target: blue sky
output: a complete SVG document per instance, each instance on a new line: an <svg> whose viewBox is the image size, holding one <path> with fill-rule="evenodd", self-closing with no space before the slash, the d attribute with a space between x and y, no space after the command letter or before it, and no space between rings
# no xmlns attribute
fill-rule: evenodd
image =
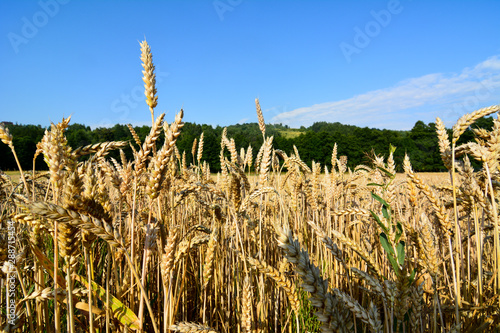
<svg viewBox="0 0 500 333"><path fill-rule="evenodd" d="M169 123L181 107L185 110L185 121L223 126L243 122L256 122L254 99L259 97L266 122L287 124L293 127L308 126L317 121L339 122L353 125L393 129L411 129L417 120L433 122L438 115L449 127L462 115L478 108L500 103L500 1L325 1L214 0L192 1L153 1L1 0L0 8L0 121L48 125L70 115L73 123L81 123L95 127L131 123L135 125L150 124L151 120L143 93L139 42L146 38L151 47L157 75L158 105L155 113L167 112L166 119Z"/></svg>

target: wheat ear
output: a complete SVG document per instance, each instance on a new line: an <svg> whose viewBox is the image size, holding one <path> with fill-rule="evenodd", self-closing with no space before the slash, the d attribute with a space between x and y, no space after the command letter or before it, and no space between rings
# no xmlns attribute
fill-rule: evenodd
<svg viewBox="0 0 500 333"><path fill-rule="evenodd" d="M23 169L22 169L13 145L13 138L9 131L7 127L5 127L3 123L0 123L0 139L4 144L8 145L12 152L16 161L23 183L25 187L26 191L28 191L28 188L26 180L24 174Z"/></svg>
<svg viewBox="0 0 500 333"><path fill-rule="evenodd" d="M210 240L209 240L205 259L205 263L203 273L203 289L207 289L206 288L212 276L215 254L216 249L218 240L218 229L214 228L210 236Z"/></svg>
<svg viewBox="0 0 500 333"><path fill-rule="evenodd" d="M176 251L175 252L175 259L173 265L175 267L179 261L183 258L190 249L200 246L200 245L208 243L210 239L210 235L197 235L192 238L193 239L186 238L181 241L180 242Z"/></svg>
<svg viewBox="0 0 500 333"><path fill-rule="evenodd" d="M256 106L256 110L258 118L259 128L263 135L264 141L265 139L265 134L266 128L264 119L263 115L258 98L256 98L255 101Z"/></svg>
<svg viewBox="0 0 500 333"><path fill-rule="evenodd" d="M422 212L419 224L420 222L420 234L419 241L423 242L420 247L422 252L418 255L425 260L424 261L431 276L436 277L439 272L439 268L440 262L439 257L439 253L437 241L437 237L431 224L429 220L426 215Z"/></svg>
<svg viewBox="0 0 500 333"><path fill-rule="evenodd" d="M436 120L436 131L438 136L440 153L443 162L447 169L451 171L452 163L452 157L451 146L448 134L446 129L442 120L438 117Z"/></svg>
<svg viewBox="0 0 500 333"><path fill-rule="evenodd" d="M200 164L201 159L202 159L204 143L204 134L203 131L200 137L198 146L197 157L198 164Z"/></svg>
<svg viewBox="0 0 500 333"><path fill-rule="evenodd" d="M315 230L317 234L320 239L331 252L336 259L340 262L345 265L345 264L342 251L341 251L335 243L327 235L323 230L322 228L321 228L312 221L308 221L309 225Z"/></svg>
<svg viewBox="0 0 500 333"><path fill-rule="evenodd" d="M147 185L146 192L150 197L153 200L158 197L162 183L165 177L166 168L174 149L176 141L180 134L180 130L185 125L182 121L183 115L183 109L176 115L175 120L171 125L166 134L164 144L161 149L153 158L151 162L151 173Z"/></svg>
<svg viewBox="0 0 500 333"><path fill-rule="evenodd" d="M193 164L195 163L196 153L197 146L198 140L197 138L194 138L191 150L191 152L193 160Z"/></svg>
<svg viewBox="0 0 500 333"><path fill-rule="evenodd" d="M328 281L322 278L320 274L319 268L311 263L308 253L300 247L298 240L294 239L288 226L285 225L284 228L276 227L276 231L278 235L278 246L284 249L287 260L295 265L295 270L301 278L303 282L302 287L310 294L309 298L312 306L318 310L315 313L322 325L322 330L329 332L338 328L340 324L338 314L334 309L337 303L336 299L328 290Z"/></svg>
<svg viewBox="0 0 500 333"><path fill-rule="evenodd" d="M496 112L500 111L500 105L495 105L488 107L477 110L471 113L465 115L461 117L453 127L453 135L452 144L456 143L463 132L478 119L489 115Z"/></svg>
<svg viewBox="0 0 500 333"><path fill-rule="evenodd" d="M243 332L248 333L252 332L252 317L251 312L252 302L251 285L250 280L248 275L246 275L243 284L242 302L241 319L241 327Z"/></svg>
<svg viewBox="0 0 500 333"><path fill-rule="evenodd" d="M263 194L268 193L273 193L278 194L278 192L272 187L263 187L255 190L249 195L245 197L239 211L241 212L245 212L250 204L251 201L256 198Z"/></svg>
<svg viewBox="0 0 500 333"><path fill-rule="evenodd" d="M151 113L152 123L154 125L154 109L157 105L158 96L156 96L157 91L156 88L156 74L154 73L155 67L152 60L152 56L151 49L146 40L140 43L141 49L141 56L142 66L144 70L142 71L145 90L146 101L149 107Z"/></svg>
<svg viewBox="0 0 500 333"><path fill-rule="evenodd" d="M331 163L332 165L332 173L334 173L337 160L337 143L335 143L333 148L332 151Z"/></svg>
<svg viewBox="0 0 500 333"><path fill-rule="evenodd" d="M253 150L251 145L249 145L245 154L245 165L249 166L249 169L252 165L253 159Z"/></svg>
<svg viewBox="0 0 500 333"><path fill-rule="evenodd" d="M143 144L141 149L138 153L136 159L137 157L135 168L136 174L140 174L143 169L144 169L147 158L152 149L155 145L158 138L163 128L162 123L165 115L164 113L158 116L151 129Z"/></svg>
<svg viewBox="0 0 500 333"><path fill-rule="evenodd" d="M269 265L265 262L253 258L247 257L246 259L249 264L255 269L264 274L268 277L275 281L276 284L284 290L289 300L292 309L298 317L300 306L300 302L298 298L296 289L294 284L288 279L279 271L275 268Z"/></svg>
<svg viewBox="0 0 500 333"><path fill-rule="evenodd" d="M142 145L141 141L138 135L134 129L131 124L127 124L127 126L129 129L129 130L131 133L134 140L139 147L143 146Z"/></svg>
<svg viewBox="0 0 500 333"><path fill-rule="evenodd" d="M408 155L405 155L404 164L404 168L405 172L413 184L424 193L427 198L430 202L440 223L440 226L443 233L450 235L451 230L452 226L445 208L441 201L431 189L427 184L426 184L413 172Z"/></svg>
<svg viewBox="0 0 500 333"><path fill-rule="evenodd" d="M369 270L375 274L379 279L384 277L381 269L379 265L372 256L359 246L360 245L342 234L336 230L331 230L332 234L342 243L358 254L367 264Z"/></svg>
<svg viewBox="0 0 500 333"><path fill-rule="evenodd" d="M121 248L125 248L125 243L119 232L108 223L70 209L66 209L60 206L51 203L43 202L35 202L28 205L28 210L33 213L62 223L67 223L73 226L90 232L95 234L109 243L110 245Z"/></svg>
<svg viewBox="0 0 500 333"><path fill-rule="evenodd" d="M267 138L264 144L264 148L260 166L259 171L260 171L259 186L262 187L267 183L269 176L269 169L271 161L271 157L272 147L273 136L269 137L271 138Z"/></svg>
<svg viewBox="0 0 500 333"><path fill-rule="evenodd" d="M364 309L357 301L347 294L335 288L334 292L344 303L352 312L356 317L369 326L371 331L376 333L383 332L383 327L376 307L373 302L371 302L369 310Z"/></svg>

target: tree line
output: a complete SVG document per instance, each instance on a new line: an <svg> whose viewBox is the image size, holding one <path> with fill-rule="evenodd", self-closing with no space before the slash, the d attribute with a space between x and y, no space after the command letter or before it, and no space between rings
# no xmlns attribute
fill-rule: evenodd
<svg viewBox="0 0 500 333"><path fill-rule="evenodd" d="M445 171L440 155L438 141L434 123L426 124L419 120L410 131L401 131L352 126L338 123L318 122L307 128L303 127L299 130L293 130L296 136L289 136L291 130L288 126L279 124L266 124L266 135L274 136L273 147L289 154L294 152L293 145L297 147L301 159L309 165L314 161L330 167L333 146L337 142L338 156L344 155L348 157L348 167L353 167L360 164L370 164L370 159L374 154L387 156L390 144L397 147L394 157L397 165L401 166L405 153L409 155L414 171L425 172ZM223 127L186 122L176 143L181 155L185 150L188 163L194 159L191 153L194 140L204 133L203 160L208 162L213 173L220 170L220 145ZM110 128L92 128L81 124L72 124L67 128L66 135L69 146L75 148L105 141L129 141L133 146L135 143L127 126L118 124ZM46 128L39 125L6 124L13 137L13 142L23 170L32 170L36 146L43 136ZM253 147L254 160L263 141L263 137L256 122L227 126L227 136L234 139L238 150ZM18 169L14 157L8 146L0 143L0 169L4 171ZM479 120L475 126L491 130L494 120L489 117ZM149 126L133 127L140 139L144 140L150 130ZM460 142L467 142L474 139L473 131L469 128L461 138ZM36 170L46 170L47 166L40 155L36 161ZM132 149L129 147L124 150L128 158L132 160ZM160 148L163 141L161 137L157 143ZM118 152L112 152L111 156L118 157Z"/></svg>

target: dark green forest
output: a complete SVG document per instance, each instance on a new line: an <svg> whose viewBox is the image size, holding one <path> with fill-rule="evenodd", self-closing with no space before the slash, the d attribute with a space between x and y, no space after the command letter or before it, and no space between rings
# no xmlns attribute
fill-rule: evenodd
<svg viewBox="0 0 500 333"><path fill-rule="evenodd" d="M385 130L334 123L318 122L309 127L295 130L295 137L286 134L291 131L287 126L266 124L266 136L274 135L273 147L289 154L293 152L293 145L297 147L301 157L310 167L312 160L331 167L331 155L334 144L338 146L338 156L344 155L348 157L348 167L353 167L360 164L370 164L370 157L374 155L387 155L390 144L397 147L394 157L398 166L402 164L405 153L409 154L414 170L421 172L445 171L440 156L437 136L434 123L426 124L419 120L410 131ZM188 161L192 161L191 149L194 140L204 133L203 161L205 159L214 173L220 170L219 153L223 127L190 123L185 123L176 145L180 152L186 151ZM135 145L130 132L126 125L116 125L111 128L97 128L93 130L88 126L71 123L66 132L68 143L73 149L83 146L106 141L128 141ZM39 125L6 124L13 137L13 142L23 170L32 170L36 145L43 137L45 128ZM254 161L263 139L257 123L227 126L227 136L235 140L238 151L242 148L253 147ZM0 169L4 171L18 169L12 153L8 146L0 143ZM479 119L474 126L491 129L492 125L492 117ZM149 134L150 126L134 127L142 141ZM462 135L460 142L467 142L474 139L473 132L469 129ZM47 167L41 156L36 159L36 170L45 170ZM128 158L132 159L132 150L129 146L125 151ZM111 156L118 157L117 152L112 152ZM158 147L163 143L161 138L158 143Z"/></svg>

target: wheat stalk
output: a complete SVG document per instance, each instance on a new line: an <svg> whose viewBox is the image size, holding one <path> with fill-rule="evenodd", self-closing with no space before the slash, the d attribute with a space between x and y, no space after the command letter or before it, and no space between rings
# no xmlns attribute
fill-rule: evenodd
<svg viewBox="0 0 500 333"><path fill-rule="evenodd" d="M174 121L167 132L163 146L152 159L150 164L151 168L150 177L147 184L146 192L150 197L152 201L158 197L160 188L164 180L167 165L175 147L175 143L180 134L180 131L184 124L182 121L183 115L183 109L176 116Z"/></svg>
<svg viewBox="0 0 500 333"><path fill-rule="evenodd" d="M157 117L157 118L153 125L140 150L137 155L135 168L136 174L140 174L144 168L147 159L149 154L155 145L158 138L160 134L162 129L161 125L165 115L164 113Z"/></svg>
<svg viewBox="0 0 500 333"><path fill-rule="evenodd" d="M445 208L441 201L428 185L423 182L413 171L410 163L409 156L405 155L404 165L404 169L407 175L413 184L425 194L427 198L431 203L440 224L442 232L446 234L450 234L452 226Z"/></svg>
<svg viewBox="0 0 500 333"><path fill-rule="evenodd" d="M203 273L203 289L206 289L209 282L212 276L214 266L215 252L217 246L218 240L218 230L216 227L212 232L210 236L210 240L209 240L205 258L205 261Z"/></svg>
<svg viewBox="0 0 500 333"><path fill-rule="evenodd" d="M384 276L381 269L379 265L372 256L368 253L355 242L342 234L336 230L332 230L331 232L333 236L334 236L342 243L358 254L366 263L370 271L375 274L378 278L382 278Z"/></svg>

